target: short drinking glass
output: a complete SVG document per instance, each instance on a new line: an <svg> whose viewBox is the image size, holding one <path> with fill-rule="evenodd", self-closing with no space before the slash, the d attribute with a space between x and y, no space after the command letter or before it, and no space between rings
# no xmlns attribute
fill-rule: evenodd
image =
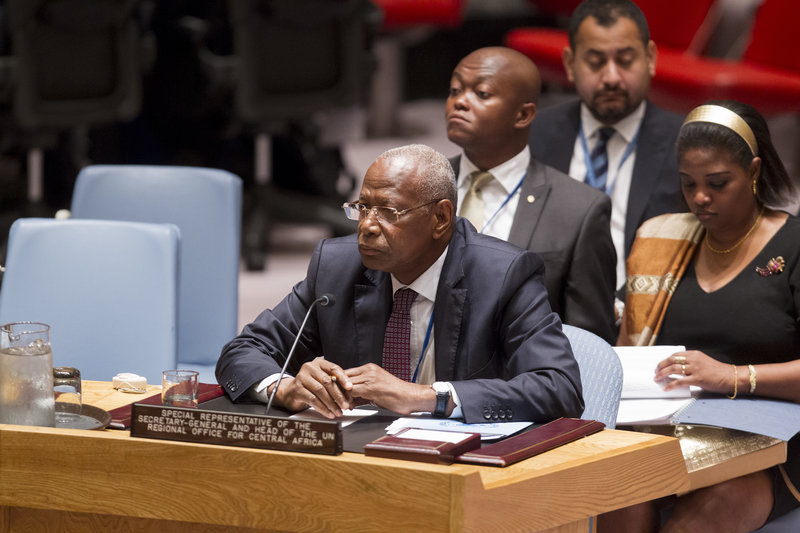
<svg viewBox="0 0 800 533"><path fill-rule="evenodd" d="M162 404L166 406L179 407L196 408L198 404L198 372L189 370L167 370L162 372Z"/></svg>

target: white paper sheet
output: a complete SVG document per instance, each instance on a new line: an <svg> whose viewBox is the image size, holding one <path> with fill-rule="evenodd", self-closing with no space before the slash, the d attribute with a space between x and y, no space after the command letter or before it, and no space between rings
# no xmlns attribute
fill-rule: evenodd
<svg viewBox="0 0 800 533"><path fill-rule="evenodd" d="M357 409L347 410L343 411L343 416L335 420L341 421L341 427L344 428L353 423L365 417L377 413L377 410L367 409ZM320 420L332 420L326 418L318 412L312 408L308 408L309 409L293 414L289 418L295 419L303 419L301 418Z"/></svg>
<svg viewBox="0 0 800 533"><path fill-rule="evenodd" d="M663 383L656 383L653 379L656 367L659 362L673 354L685 350L684 346L649 346L645 347L615 347L623 368L623 382L622 399L631 399L674 398L688 398L692 396L690 388L679 388L669 391L663 391ZM700 391L695 386L693 390Z"/></svg>
<svg viewBox="0 0 800 533"><path fill-rule="evenodd" d="M533 422L517 422L495 423L469 424L456 420L421 417L404 417L396 420L387 427L387 434L394 434L405 428L410 427L423 429L468 432L477 433L481 433L481 440L495 440L500 438L509 436L530 426Z"/></svg>

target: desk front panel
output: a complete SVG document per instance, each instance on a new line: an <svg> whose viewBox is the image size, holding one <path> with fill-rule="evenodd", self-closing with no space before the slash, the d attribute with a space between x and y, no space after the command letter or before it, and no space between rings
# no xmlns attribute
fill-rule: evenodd
<svg viewBox="0 0 800 533"><path fill-rule="evenodd" d="M221 531L230 526L248 530L337 531L540 531L552 528L574 532L588 517L630 504L687 490L689 482L677 438L613 430L603 431L505 468L458 465L445 466L378 458L349 453L336 457L222 446L133 438L124 430L91 431L0 425L0 507L0 531L20 531L19 526L43 519L69 524L86 520L105 529L162 530L167 520L170 531L197 530L196 524L207 524L201 531ZM85 384L87 400L108 410L131 398Z"/></svg>

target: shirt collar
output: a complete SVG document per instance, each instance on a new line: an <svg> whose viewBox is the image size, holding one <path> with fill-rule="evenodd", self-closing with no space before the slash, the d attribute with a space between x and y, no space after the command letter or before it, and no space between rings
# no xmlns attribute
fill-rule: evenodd
<svg viewBox="0 0 800 533"><path fill-rule="evenodd" d="M449 244L439 257L432 265L410 284L406 285L401 282L391 273L392 289L393 295L398 289L406 287L410 288L420 295L433 302L435 301L438 284L444 262L449 246Z"/></svg>
<svg viewBox="0 0 800 533"><path fill-rule="evenodd" d="M531 158L529 146L527 144L517 155L495 167L488 170L504 188L506 193L510 193L516 186L522 177L527 171ZM479 170L475 164L462 151L458 180L458 188L467 190L471 184L469 179L465 179L473 172Z"/></svg>
<svg viewBox="0 0 800 533"><path fill-rule="evenodd" d="M615 131L621 135L627 143L631 142L639 128L640 123L644 116L646 104L644 99L637 108L627 116L613 125ZM584 134L587 140L595 136L598 130L605 126L593 116L585 104L581 102L581 120Z"/></svg>

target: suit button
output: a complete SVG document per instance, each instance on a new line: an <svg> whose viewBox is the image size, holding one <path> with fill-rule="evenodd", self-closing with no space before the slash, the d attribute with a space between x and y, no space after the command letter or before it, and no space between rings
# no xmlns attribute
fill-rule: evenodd
<svg viewBox="0 0 800 533"><path fill-rule="evenodd" d="M507 409L506 412L506 418L510 420L512 419L513 415L512 411L511 409Z"/></svg>
<svg viewBox="0 0 800 533"><path fill-rule="evenodd" d="M499 416L497 412L493 412L492 415L492 419L494 420L498 420Z"/></svg>
<svg viewBox="0 0 800 533"><path fill-rule="evenodd" d="M488 410L484 410L483 413L483 417L488 420L491 418L491 412Z"/></svg>
<svg viewBox="0 0 800 533"><path fill-rule="evenodd" d="M505 415L505 411L501 410L500 409L499 416L500 420L505 419L506 413Z"/></svg>
<svg viewBox="0 0 800 533"><path fill-rule="evenodd" d="M239 387L235 384L234 384L230 386L230 390L233 392L235 392L238 388Z"/></svg>

